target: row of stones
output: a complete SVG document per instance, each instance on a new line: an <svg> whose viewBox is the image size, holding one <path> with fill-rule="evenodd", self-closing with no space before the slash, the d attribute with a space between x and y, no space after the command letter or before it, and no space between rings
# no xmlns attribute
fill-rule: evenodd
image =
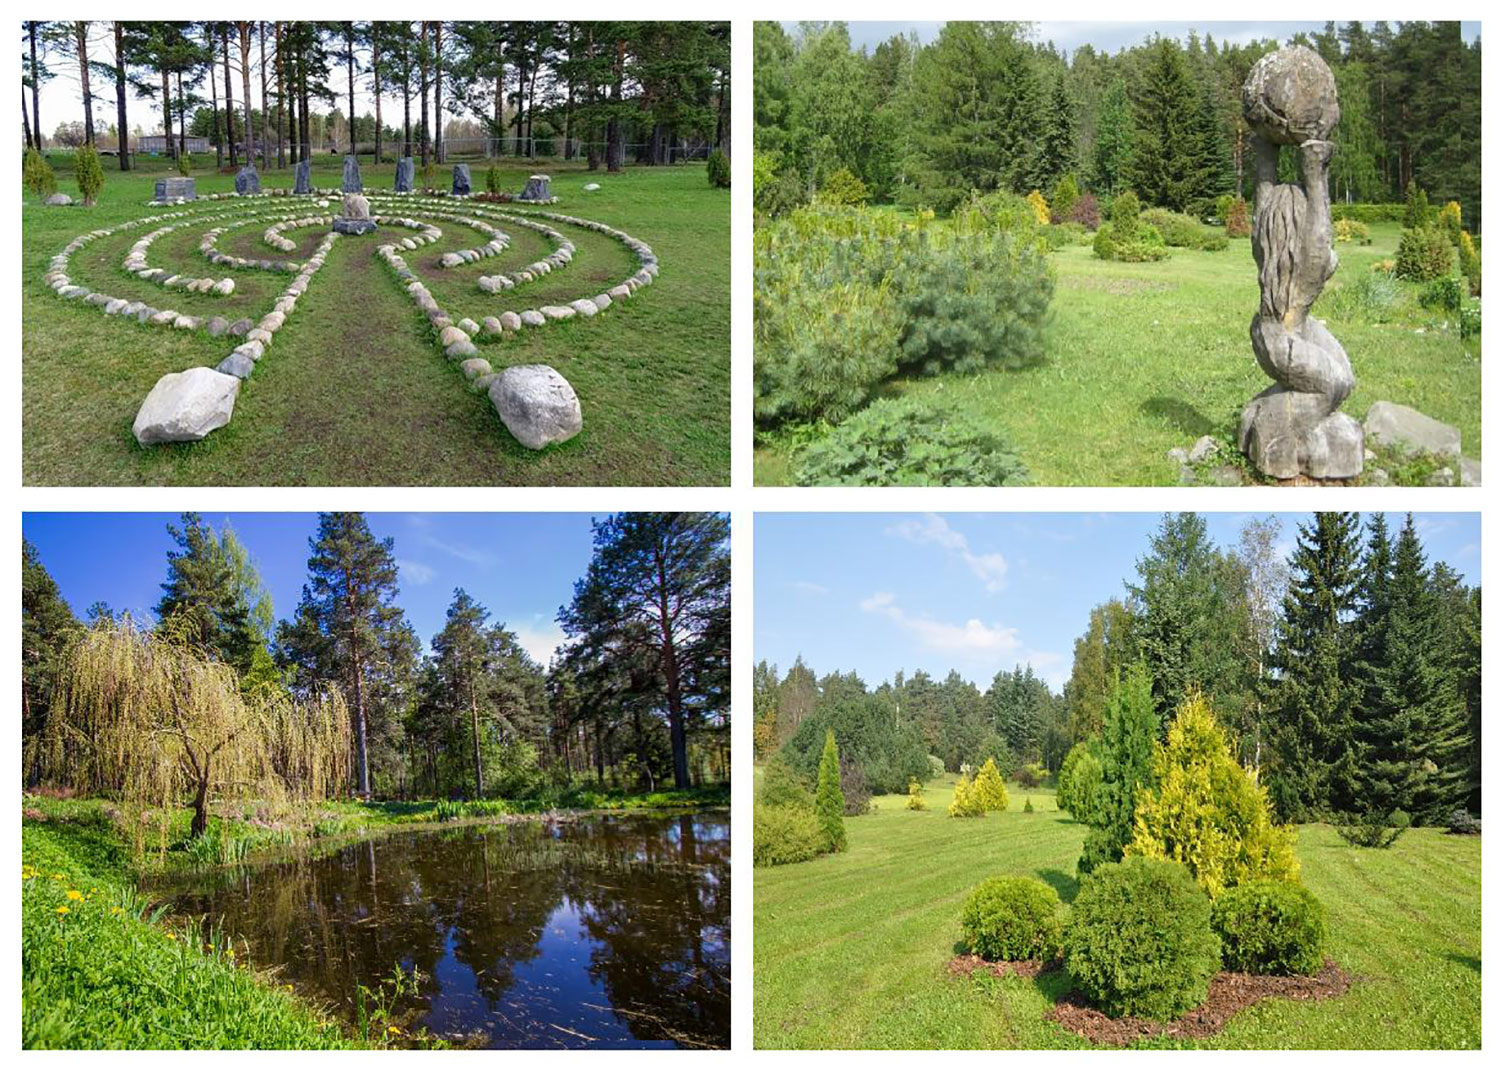
<svg viewBox="0 0 1500 1071"><path fill-rule="evenodd" d="M234 349L217 367L217 371L243 379L248 378L255 363L260 360L271 343L273 334L284 325L286 317L294 310L298 299L306 290L314 274L322 267L331 248L338 235L334 232L329 232L292 282L277 299L272 308L245 337L246 341Z"/></svg>
<svg viewBox="0 0 1500 1071"><path fill-rule="evenodd" d="M141 278L169 288L180 288L195 292L227 295L233 292L235 284L232 279L198 278L149 266L147 253L151 245L160 237L191 224L209 223L231 218L229 214L177 213L171 215L179 220L149 233L135 243L123 262L123 269ZM289 271L300 270L300 265L294 262L252 261L216 252L215 246L218 236L229 229L261 221L271 213L259 212L248 218L236 219L220 227L210 229L199 245L200 252L214 263L229 267Z"/></svg>

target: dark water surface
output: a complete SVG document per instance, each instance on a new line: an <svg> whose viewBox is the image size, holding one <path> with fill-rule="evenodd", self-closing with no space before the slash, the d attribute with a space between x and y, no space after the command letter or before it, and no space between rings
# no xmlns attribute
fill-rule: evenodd
<svg viewBox="0 0 1500 1071"><path fill-rule="evenodd" d="M325 1001L353 1020L358 985L374 988L399 965L422 972L420 994L398 1007L398 1022L455 1040L476 1037L488 1047L727 1047L729 1040L729 825L727 813L670 816L611 816L397 833L355 844L318 858L298 857L204 879L171 897L174 912L208 916L248 943L252 963L277 966L299 992Z"/></svg>

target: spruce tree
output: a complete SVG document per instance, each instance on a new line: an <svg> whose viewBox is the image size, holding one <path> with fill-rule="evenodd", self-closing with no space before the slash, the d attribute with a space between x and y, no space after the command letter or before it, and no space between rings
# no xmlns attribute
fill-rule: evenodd
<svg viewBox="0 0 1500 1071"><path fill-rule="evenodd" d="M1135 141L1131 171L1133 187L1147 205L1182 211L1197 192L1200 149L1197 127L1200 99L1187 59L1176 41L1160 37L1149 47L1134 104Z"/></svg>
<svg viewBox="0 0 1500 1071"><path fill-rule="evenodd" d="M1049 189L1074 167L1076 155L1077 123L1077 107L1068 88L1066 68L1059 68L1051 84L1037 147L1037 185L1039 189ZM1063 215L1054 204L1054 220L1061 221Z"/></svg>
<svg viewBox="0 0 1500 1071"><path fill-rule="evenodd" d="M1129 186L1134 171L1135 141L1135 125L1128 93L1123 80L1117 79L1109 85L1101 100L1096 121L1089 179L1090 185L1100 193L1111 196Z"/></svg>
<svg viewBox="0 0 1500 1071"><path fill-rule="evenodd" d="M168 553L168 573L156 611L161 630L179 642L190 643L212 658L233 665L240 674L250 670L258 640L249 618L249 610L239 597L232 562L213 531L196 512L183 513L181 528L168 524L168 531L179 549Z"/></svg>
<svg viewBox="0 0 1500 1071"><path fill-rule="evenodd" d="M841 784L839 755L833 730L829 729L826 734L825 742L819 766L815 803L815 811L824 832L826 842L830 851L842 851L846 845L846 835L843 819L845 802Z"/></svg>
<svg viewBox="0 0 1500 1071"><path fill-rule="evenodd" d="M1118 676L1106 708L1099 748L1101 779L1093 800L1091 824L1078 865L1079 874L1088 873L1101 864L1120 861L1133 836L1137 792L1154 785L1153 756L1160 724L1153 701L1151 676L1144 662L1136 662L1121 681Z"/></svg>
<svg viewBox="0 0 1500 1071"><path fill-rule="evenodd" d="M1268 708L1273 749L1269 789L1283 820L1298 820L1349 808L1352 796L1351 707L1359 701L1360 688L1353 675L1354 631L1351 621L1358 579L1357 514L1325 512L1299 527L1279 638L1271 662L1276 682Z"/></svg>
<svg viewBox="0 0 1500 1071"><path fill-rule="evenodd" d="M39 736L45 727L59 657L69 634L80 626L54 579L45 567L35 546L23 537L21 656L23 744Z"/></svg>

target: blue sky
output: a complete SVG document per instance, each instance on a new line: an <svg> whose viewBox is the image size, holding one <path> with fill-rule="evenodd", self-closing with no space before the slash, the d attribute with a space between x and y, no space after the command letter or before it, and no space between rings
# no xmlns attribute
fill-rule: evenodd
<svg viewBox="0 0 1500 1071"><path fill-rule="evenodd" d="M755 658L769 660L784 672L799 653L815 671L856 670L870 685L889 678L898 669L944 674L952 668L984 687L997 670L1027 663L1058 689L1070 674L1073 642L1085 629L1090 608L1123 593L1161 515L1141 513L989 514L760 513L755 516ZM1480 582L1480 527L1478 514L1417 514L1416 521L1430 560L1444 559L1472 585ZM1211 537L1221 546L1234 545L1248 513L1205 513ZM1290 553L1301 514L1281 514L1283 553ZM1391 515L1394 528L1404 517Z"/></svg>
<svg viewBox="0 0 1500 1071"><path fill-rule="evenodd" d="M401 588L397 601L425 644L442 627L454 588L461 586L515 632L532 655L544 665L563 636L554 619L558 608L571 600L573 582L584 574L592 554L591 514L469 513L439 514L368 513L371 529L378 538L393 537ZM40 557L79 616L96 600L150 621L166 574L166 554L174 546L165 526L178 520L176 513L30 513L23 515L23 534L38 546ZM310 538L317 530L317 515L303 513L205 513L205 519L217 530L227 521L249 549L270 592L278 619L292 616L305 580Z"/></svg>
<svg viewBox="0 0 1500 1071"><path fill-rule="evenodd" d="M1304 22L1288 21L1209 21L1187 22L1133 20L1116 22L1038 21L1033 23L1035 40L1053 42L1057 48L1071 54L1080 44L1091 44L1098 50L1112 54L1139 43L1155 33L1185 39L1190 29L1196 29L1201 36L1211 34L1215 40L1241 43L1270 38L1285 42L1298 32L1321 32L1324 20ZM894 35L915 31L924 44L936 39L943 21L872 21L848 23L854 47L867 46L871 49ZM1465 39L1472 40L1479 35L1480 22L1463 22L1462 28ZM797 24L794 20L782 23L789 32L795 33ZM1367 28L1376 20L1365 20Z"/></svg>

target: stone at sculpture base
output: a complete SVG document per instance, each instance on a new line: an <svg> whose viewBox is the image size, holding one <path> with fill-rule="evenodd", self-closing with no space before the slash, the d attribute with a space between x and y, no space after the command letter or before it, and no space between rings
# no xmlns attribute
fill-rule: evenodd
<svg viewBox="0 0 1500 1071"><path fill-rule="evenodd" d="M297 195L311 195L312 189L310 178L310 161L304 160L296 165L294 176L294 188L293 193Z"/></svg>
<svg viewBox="0 0 1500 1071"><path fill-rule="evenodd" d="M468 196L471 192L471 180L469 166L461 163L454 165L451 191L454 196Z"/></svg>
<svg viewBox="0 0 1500 1071"><path fill-rule="evenodd" d="M235 181L235 192L240 195L258 194L262 191L258 174L252 165L247 165L236 174Z"/></svg>
<svg viewBox="0 0 1500 1071"><path fill-rule="evenodd" d="M168 373L160 378L141 406L131 430L142 446L165 442L198 441L230 421L242 380L207 367L196 367L177 373Z"/></svg>
<svg viewBox="0 0 1500 1071"><path fill-rule="evenodd" d="M1461 456L1461 435L1459 429L1435 420L1410 407L1386 401L1376 401L1367 412L1364 426L1373 445L1403 449L1407 451L1457 458Z"/></svg>
<svg viewBox="0 0 1500 1071"><path fill-rule="evenodd" d="M550 201L550 176L537 174L529 176L525 187L518 200L532 202L541 202Z"/></svg>
<svg viewBox="0 0 1500 1071"><path fill-rule="evenodd" d="M1350 479L1360 474L1364 463L1364 435L1360 424L1347 414L1336 411L1319 416L1327 404L1322 396L1289 390L1278 383L1262 392L1243 410L1239 432L1239 446L1258 470L1276 479L1292 479L1301 474L1320 480Z"/></svg>
<svg viewBox="0 0 1500 1071"><path fill-rule="evenodd" d="M155 201L160 202L170 202L178 199L191 200L196 200L196 190L195 179L187 177L174 177L157 180L155 186Z"/></svg>
<svg viewBox="0 0 1500 1071"><path fill-rule="evenodd" d="M368 199L359 193L346 193L343 198L340 215L335 218L332 228L338 233L348 235L358 235L374 232L377 228L376 221L371 217Z"/></svg>
<svg viewBox="0 0 1500 1071"><path fill-rule="evenodd" d="M362 192L362 181L357 157L349 155L344 158L342 191L346 193L357 193Z"/></svg>
<svg viewBox="0 0 1500 1071"><path fill-rule="evenodd" d="M505 370L490 384L489 397L502 421L514 437L525 446L534 450L573 438L581 430L583 421L578 398L568 381L550 366L537 364L513 367Z"/></svg>
<svg viewBox="0 0 1500 1071"><path fill-rule="evenodd" d="M414 163L412 157L404 157L398 161L395 178L394 188L396 192L411 192L414 184Z"/></svg>

